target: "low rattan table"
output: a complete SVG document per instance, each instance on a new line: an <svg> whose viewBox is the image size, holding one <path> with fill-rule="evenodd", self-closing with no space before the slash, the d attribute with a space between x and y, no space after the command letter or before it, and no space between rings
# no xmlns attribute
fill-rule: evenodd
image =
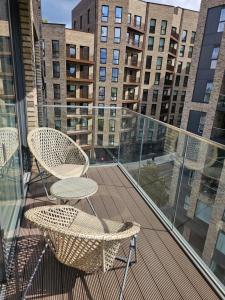
<svg viewBox="0 0 225 300"><path fill-rule="evenodd" d="M60 180L53 184L50 189L50 192L52 196L59 200L58 203L61 204L66 204L66 203L78 200L84 199L86 198L94 214L96 215L96 213L90 200L89 197L93 195L97 192L98 188L98 186L96 182L91 179L87 178L79 177L75 177L73 178L69 178Z"/></svg>

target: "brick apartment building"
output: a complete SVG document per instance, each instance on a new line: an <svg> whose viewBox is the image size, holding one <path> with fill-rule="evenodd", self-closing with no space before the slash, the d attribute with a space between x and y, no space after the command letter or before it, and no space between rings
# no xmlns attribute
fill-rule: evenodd
<svg viewBox="0 0 225 300"><path fill-rule="evenodd" d="M71 132L74 139L88 149L91 143L91 134L84 131L94 125L93 140L94 146L101 145L112 147L119 144L120 130L124 131L124 139L129 139L132 133L125 131L129 124L127 117L123 116L121 125L119 116L117 119L115 107L126 107L130 109L174 125L179 126L181 119L188 81L198 16L198 12L171 6L148 3L139 0L121 1L89 1L83 0L72 10L72 30L67 30L63 25L55 24L43 24L43 37L45 41L45 78L48 103L61 103L69 105L94 105L100 108L111 107L111 111L105 111L106 116L101 116L94 122L71 117L71 122L65 116L60 119L59 111L55 126L60 126L71 135ZM79 58L78 48L87 45L92 56L85 62ZM66 56L66 47L70 46L77 49L71 62ZM79 74L80 66L83 73L90 71L91 78L82 81ZM59 78L52 78L53 70L53 60L56 69L60 64L60 71ZM71 129L76 124L82 124L86 124L81 131ZM82 87L88 97L80 97L78 85ZM58 47L60 51L57 58L53 56L53 47ZM69 69L74 71L77 75L67 76ZM76 94L68 90L76 85ZM55 98L53 90L59 89L55 93ZM70 41L66 40L70 34ZM69 126L71 130L64 127Z"/></svg>

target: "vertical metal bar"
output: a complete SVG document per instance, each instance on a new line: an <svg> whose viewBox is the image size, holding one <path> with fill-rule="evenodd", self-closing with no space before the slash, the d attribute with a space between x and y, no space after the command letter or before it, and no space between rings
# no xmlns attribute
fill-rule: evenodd
<svg viewBox="0 0 225 300"><path fill-rule="evenodd" d="M139 164L138 177L137 184L140 185L140 175L141 169L140 171L141 166L141 162L143 149L144 136L145 128L145 117L142 118L144 118L143 127L143 132L141 140L141 146L140 151Z"/></svg>
<svg viewBox="0 0 225 300"><path fill-rule="evenodd" d="M175 208L174 215L172 223L172 231L174 228L176 219L178 204L181 188L182 178L183 180L184 166L184 161L186 157L187 149L188 142L189 136L186 136L185 139L185 144L183 156L183 160L181 169L179 173L178 184L178 189L176 198L176 203Z"/></svg>
<svg viewBox="0 0 225 300"><path fill-rule="evenodd" d="M6 147L4 143L2 143L2 147L3 157L4 164L7 160L6 149Z"/></svg>
<svg viewBox="0 0 225 300"><path fill-rule="evenodd" d="M4 247L3 242L4 234L4 230L0 228L0 281L1 283L5 283L6 281L6 268L5 264Z"/></svg>

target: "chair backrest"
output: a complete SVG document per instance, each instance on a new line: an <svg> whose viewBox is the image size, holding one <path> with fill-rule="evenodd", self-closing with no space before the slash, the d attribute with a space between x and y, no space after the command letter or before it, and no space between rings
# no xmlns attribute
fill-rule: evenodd
<svg viewBox="0 0 225 300"><path fill-rule="evenodd" d="M19 146L18 134L18 130L16 128L6 127L2 127L4 128L0 128L0 165L1 167L5 165L11 158L15 153Z"/></svg>
<svg viewBox="0 0 225 300"><path fill-rule="evenodd" d="M40 128L36 128L29 132L27 140L30 150L41 166L51 174L51 167L55 167L60 165L66 163L67 157L71 154L71 149L75 149L77 153L76 158L76 163L79 164L84 165L84 175L89 164L89 160L85 152L81 148L81 147L74 142L70 137L63 133L53 128L42 127Z"/></svg>

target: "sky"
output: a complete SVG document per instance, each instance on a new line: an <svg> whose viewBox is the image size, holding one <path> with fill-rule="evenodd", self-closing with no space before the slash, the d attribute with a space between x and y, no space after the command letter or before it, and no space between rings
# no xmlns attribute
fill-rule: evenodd
<svg viewBox="0 0 225 300"><path fill-rule="evenodd" d="M72 8L76 6L76 5L81 0L42 0L42 15L43 19L47 19L49 23L50 22L67 24L65 25L70 28L71 26L71 12ZM148 2L160 3L177 6L195 10L199 10L201 0L152 0Z"/></svg>

